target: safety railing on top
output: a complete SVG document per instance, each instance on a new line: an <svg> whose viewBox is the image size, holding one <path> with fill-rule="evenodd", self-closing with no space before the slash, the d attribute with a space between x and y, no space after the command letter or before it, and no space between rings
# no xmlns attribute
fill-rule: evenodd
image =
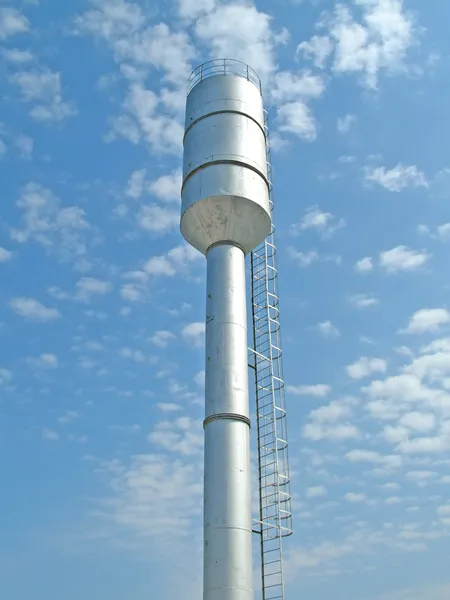
<svg viewBox="0 0 450 600"><path fill-rule="evenodd" d="M238 60L224 58L226 59L215 59L204 63L196 68L191 74L188 81L187 92L188 94L198 83L207 78L217 75L234 75L242 77L253 83L259 90L262 95L262 86L260 78L252 68L246 64Z"/></svg>

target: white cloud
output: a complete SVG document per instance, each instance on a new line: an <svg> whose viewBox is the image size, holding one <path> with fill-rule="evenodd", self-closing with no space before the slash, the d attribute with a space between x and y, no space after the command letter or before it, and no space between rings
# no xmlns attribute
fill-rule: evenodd
<svg viewBox="0 0 450 600"><path fill-rule="evenodd" d="M425 236L431 235L430 234L430 230L428 226L424 224L419 224L417 227L417 231L418 235Z"/></svg>
<svg viewBox="0 0 450 600"><path fill-rule="evenodd" d="M9 303L10 308L20 316L32 321L45 322L53 321L57 319L61 316L57 309L45 307L42 303L32 298L20 297L14 297Z"/></svg>
<svg viewBox="0 0 450 600"><path fill-rule="evenodd" d="M168 202L172 202L179 203L181 200L181 191L182 175L181 170L177 169L171 173L160 177L156 180L150 183L148 187L149 191L159 199Z"/></svg>
<svg viewBox="0 0 450 600"><path fill-rule="evenodd" d="M27 135L19 134L14 141L15 145L19 151L22 158L27 159L31 159L33 155L34 143L33 139Z"/></svg>
<svg viewBox="0 0 450 600"><path fill-rule="evenodd" d="M209 44L211 58L221 58L225 57L240 60L251 66L264 80L275 71L275 47L287 40L286 30L276 34L271 27L271 18L268 14L258 11L255 6L232 2L228 4L217 4L214 10L198 19L195 26L195 32L200 41Z"/></svg>
<svg viewBox="0 0 450 600"><path fill-rule="evenodd" d="M30 24L27 18L18 11L17 9L9 7L0 7L0 39L4 40L18 34L27 32L30 28Z"/></svg>
<svg viewBox="0 0 450 600"><path fill-rule="evenodd" d="M177 274L187 275L191 264L202 259L202 255L192 247L187 244L182 244L171 249L165 255L153 256L144 263L141 270L127 272L123 276L130 281L123 285L120 292L122 297L126 300L133 302L143 301L146 297L149 280L153 277L171 277Z"/></svg>
<svg viewBox="0 0 450 600"><path fill-rule="evenodd" d="M354 398L349 398L338 401L334 401L311 411L308 417L308 422L303 428L303 437L316 441L324 440L335 441L343 441L351 439L357 439L361 435L357 427L350 423L349 420L352 416L353 412L352 408L355 403Z"/></svg>
<svg viewBox="0 0 450 600"><path fill-rule="evenodd" d="M410 471L405 474L405 478L412 481L417 482L423 482L433 478L437 476L437 473L432 471Z"/></svg>
<svg viewBox="0 0 450 600"><path fill-rule="evenodd" d="M143 229L152 233L164 234L174 229L179 225L180 215L178 210L168 209L154 204L142 206L137 217L139 226Z"/></svg>
<svg viewBox="0 0 450 600"><path fill-rule="evenodd" d="M407 330L402 330L402 333L413 334L418 334L430 332L435 332L439 330L441 326L450 323L450 311L443 308L439 309L422 309L413 314L406 329Z"/></svg>
<svg viewBox="0 0 450 600"><path fill-rule="evenodd" d="M422 412L438 411L445 416L449 415L450 397L448 392L444 390L430 387L423 383L419 377L411 373L402 372L398 375L392 376L384 380L373 381L361 390L374 400L368 403L366 407L375 419L391 421L399 419L404 414L417 409L414 405L419 405ZM390 436L394 435L402 440L408 433L404 427L394 431L390 430ZM445 434L446 422L441 421L441 433Z"/></svg>
<svg viewBox="0 0 450 600"><path fill-rule="evenodd" d="M324 235L329 236L337 230L345 226L345 220L341 218L340 219L331 213L322 211L318 206L312 206L305 211L305 215L298 224L293 227L293 232L309 230L315 230Z"/></svg>
<svg viewBox="0 0 450 600"><path fill-rule="evenodd" d="M336 338L340 336L340 332L338 328L330 321L324 321L317 324L316 328L319 333L325 337L332 338Z"/></svg>
<svg viewBox="0 0 450 600"><path fill-rule="evenodd" d="M181 334L185 342L189 345L196 347L200 347L204 344L205 332L205 322L194 322L188 324L181 330Z"/></svg>
<svg viewBox="0 0 450 600"><path fill-rule="evenodd" d="M377 600L447 600L450 596L450 584L436 584L432 583L432 584L424 586L421 585L407 588L390 593L383 594L377 597Z"/></svg>
<svg viewBox="0 0 450 600"><path fill-rule="evenodd" d="M360 23L353 16L349 6L338 3L335 7L334 15L323 19L323 27L327 28L329 36L334 46L334 53L333 70L337 73L350 73L361 74L364 85L372 89L377 87L378 79L381 72L385 72L390 75L404 70L408 51L417 39L417 32L412 14L403 9L403 3L398 0L356 0L355 4L362 10L362 18Z"/></svg>
<svg viewBox="0 0 450 600"><path fill-rule="evenodd" d="M364 274L371 272L373 269L373 259L370 257L366 257L356 262L355 266L355 270L359 273Z"/></svg>
<svg viewBox="0 0 450 600"><path fill-rule="evenodd" d="M147 68L152 67L165 72L164 78L168 81L175 82L185 79L190 70L191 62L195 55L195 51L186 32L182 31L173 32L166 23L160 23L153 26L149 26L138 33L125 39L118 39L114 45L116 57L120 62L131 61L139 68Z"/></svg>
<svg viewBox="0 0 450 600"><path fill-rule="evenodd" d="M276 121L279 131L293 134L307 141L314 141L317 136L317 123L308 104L310 100L319 98L325 92L325 84L323 79L306 71L295 73L288 71L283 71L276 74L269 88L271 96L278 107Z"/></svg>
<svg viewBox="0 0 450 600"><path fill-rule="evenodd" d="M289 133L307 141L314 141L317 137L317 124L315 119L309 106L301 100L286 103L279 107L277 114L277 124L280 131L284 133Z"/></svg>
<svg viewBox="0 0 450 600"><path fill-rule="evenodd" d="M191 21L195 21L200 15L211 12L216 5L216 0L178 0L179 9L179 13L182 18Z"/></svg>
<svg viewBox="0 0 450 600"><path fill-rule="evenodd" d="M432 437L418 437L411 440L409 439L402 441L398 446L399 451L406 454L418 455L423 454L432 454L445 452L450 449L450 439L448 435L439 435Z"/></svg>
<svg viewBox="0 0 450 600"><path fill-rule="evenodd" d="M438 514L441 516L450 516L450 504L448 505L444 505L439 507L438 510Z"/></svg>
<svg viewBox="0 0 450 600"><path fill-rule="evenodd" d="M141 170L136 170L131 174L130 178L127 183L127 187L125 191L125 195L132 198L136 199L140 198L144 190L144 186L147 170L145 169L139 169Z"/></svg>
<svg viewBox="0 0 450 600"><path fill-rule="evenodd" d="M416 411L412 411L403 415L399 421L399 424L412 430L421 433L428 433L434 429L436 425L436 418L434 414L430 413L425 413Z"/></svg>
<svg viewBox="0 0 450 600"><path fill-rule="evenodd" d="M442 225L440 225L437 229L438 237L443 241L449 241L450 239L450 223L446 223Z"/></svg>
<svg viewBox="0 0 450 600"><path fill-rule="evenodd" d="M58 418L58 422L62 424L62 425L66 425L74 422L78 419L80 415L77 411L69 410L62 415L62 416Z"/></svg>
<svg viewBox="0 0 450 600"><path fill-rule="evenodd" d="M152 90L146 88L139 82L131 84L124 103L125 114L112 121L112 132L107 140L113 140L117 134L124 137L136 145L142 137L149 145L151 150L156 153L179 154L181 150L184 130L180 122L171 116L158 112L159 98Z"/></svg>
<svg viewBox="0 0 450 600"><path fill-rule="evenodd" d="M307 252L296 251L293 247L288 247L287 250L288 256L297 263L299 267L303 268L309 266L315 262L319 261L319 255L315 250Z"/></svg>
<svg viewBox="0 0 450 600"><path fill-rule="evenodd" d="M189 263L203 261L203 255L187 243L183 244L175 247L168 251L167 255L168 259L174 266L178 272L185 272Z"/></svg>
<svg viewBox="0 0 450 600"><path fill-rule="evenodd" d="M386 426L383 430L382 434L385 439L389 442L393 444L398 444L408 439L408 430L404 427L400 426L394 427L396 426Z"/></svg>
<svg viewBox="0 0 450 600"><path fill-rule="evenodd" d="M117 0L93 0L93 8L87 11L75 19L76 34L88 34L102 39L108 43L113 51L116 62L123 67L132 65L133 69L127 71L142 72L145 79L145 74L151 69L157 69L163 72L165 81L178 82L183 79L190 70L190 62L194 56L195 52L186 31L175 32L165 23L149 25L149 21L141 7L134 3Z"/></svg>
<svg viewBox="0 0 450 600"><path fill-rule="evenodd" d="M274 77L273 88L270 93L274 101L280 104L288 102L295 101L300 99L304 101L318 98L325 92L325 84L323 78L313 74L309 71L303 71L298 73L294 73L289 71L280 71Z"/></svg>
<svg viewBox="0 0 450 600"><path fill-rule="evenodd" d="M107 294L112 291L112 285L110 282L104 281L90 277L83 277L77 282L76 286L76 290L75 299L88 302L94 296L102 296Z"/></svg>
<svg viewBox="0 0 450 600"><path fill-rule="evenodd" d="M303 429L303 435L306 439L310 439L314 441L328 440L329 441L342 441L359 438L360 434L359 430L353 425L349 424L324 425L317 423L309 423Z"/></svg>
<svg viewBox="0 0 450 600"><path fill-rule="evenodd" d="M59 199L54 195L52 191L34 182L30 182L21 189L17 205L22 214L22 229L12 229L11 236L16 242L23 243L32 240L40 244L49 252L56 252L61 261L78 260L84 257L87 252L87 241L86 234L90 229L84 210L76 206L62 207Z"/></svg>
<svg viewBox="0 0 450 600"><path fill-rule="evenodd" d="M412 361L408 366L402 367L399 375L390 377L385 380L373 381L366 387L361 390L373 399L365 405L375 420L396 422L383 428L382 435L386 441L394 445L397 452L409 455L424 455L445 452L450 446L450 430L447 418L449 414L450 396L446 390L427 386L422 380L426 378L432 381L445 382L450 370L448 355L434 354L424 355Z"/></svg>
<svg viewBox="0 0 450 600"><path fill-rule="evenodd" d="M46 428L42 430L42 439L45 441L58 441L60 437L58 433L50 429Z"/></svg>
<svg viewBox="0 0 450 600"><path fill-rule="evenodd" d="M382 485L383 490L384 489L391 490L398 490L400 489L400 485L398 483L394 482L389 482Z"/></svg>
<svg viewBox="0 0 450 600"><path fill-rule="evenodd" d="M349 492L344 495L344 498L347 502L352 503L361 503L366 501L367 499L366 495L363 493L357 493Z"/></svg>
<svg viewBox="0 0 450 600"><path fill-rule="evenodd" d="M287 385L286 390L289 394L301 396L320 397L324 397L328 395L331 391L331 387L329 385L321 384L314 385L297 385L299 386Z"/></svg>
<svg viewBox="0 0 450 600"><path fill-rule="evenodd" d="M0 247L0 263L4 263L7 262L12 259L13 253L10 251L9 251L2 247Z"/></svg>
<svg viewBox="0 0 450 600"><path fill-rule="evenodd" d="M197 373L194 378L194 382L200 387L204 387L205 383L205 371L201 371Z"/></svg>
<svg viewBox="0 0 450 600"><path fill-rule="evenodd" d="M426 354L412 360L412 362L403 369L406 373L410 373L422 380L427 380L432 383L440 383L446 390L450 390L449 380L448 378L450 374L450 353L447 351L438 351Z"/></svg>
<svg viewBox="0 0 450 600"><path fill-rule="evenodd" d="M345 134L349 132L353 124L356 123L357 119L355 115L353 115L349 114L345 116L338 119L337 124L337 129L340 134Z"/></svg>
<svg viewBox="0 0 450 600"><path fill-rule="evenodd" d="M160 330L155 332L153 336L150 337L150 341L155 345L159 347L164 348L168 346L170 342L176 337L172 332L164 330Z"/></svg>
<svg viewBox="0 0 450 600"><path fill-rule="evenodd" d="M58 359L56 355L49 353L42 353L39 357L35 358L36 357L31 357L27 359L28 364L33 368L44 369L53 369L58 367Z"/></svg>
<svg viewBox="0 0 450 600"><path fill-rule="evenodd" d="M319 498L325 496L327 493L327 488L324 486L313 486L315 487L310 487L306 489L306 493L305 494L307 498Z"/></svg>
<svg viewBox="0 0 450 600"><path fill-rule="evenodd" d="M104 509L112 522L145 540L152 539L164 540L169 528L173 533L171 543L171 554L173 554L173 544L176 538L184 538L191 530L193 521L201 516L201 501L203 489L200 470L193 465L170 455L152 453L132 456L129 462L113 460L103 465L103 469L110 482L112 494L104 501ZM160 545L158 553L163 549Z"/></svg>
<svg viewBox="0 0 450 600"><path fill-rule="evenodd" d="M183 416L173 421L165 421L157 424L147 438L153 445L170 452L178 453L182 455L194 455L202 452L203 448L203 436L202 421L193 419L187 416Z"/></svg>
<svg viewBox="0 0 450 600"><path fill-rule="evenodd" d="M286 559L286 570L293 573L300 570L313 570L322 565L326 566L329 563L333 563L341 557L351 554L354 550L354 546L352 542L347 541L336 543L329 541L325 541L312 547L309 545L302 548L296 548Z"/></svg>
<svg viewBox="0 0 450 600"><path fill-rule="evenodd" d="M415 166L406 166L399 164L390 170L383 167L366 167L364 171L366 181L376 183L388 190L392 192L399 192L408 187L429 187L424 173Z"/></svg>
<svg viewBox="0 0 450 600"><path fill-rule="evenodd" d="M377 299L371 295L365 294L356 294L349 297L349 302L359 309L371 308L369 307L375 306L379 303Z"/></svg>
<svg viewBox="0 0 450 600"><path fill-rule="evenodd" d="M158 403L157 406L162 412L166 412L170 413L175 412L182 410L181 406L175 403Z"/></svg>
<svg viewBox="0 0 450 600"><path fill-rule="evenodd" d="M1 367L0 370L0 384L4 385L5 384L9 382L12 378L12 372L8 369Z"/></svg>
<svg viewBox="0 0 450 600"><path fill-rule="evenodd" d="M431 256L430 254L424 251L418 251L412 250L405 246L398 246L387 251L380 252L380 266L385 269L389 273L396 273L402 271L413 271L422 268L430 260Z"/></svg>
<svg viewBox="0 0 450 600"><path fill-rule="evenodd" d="M445 338L435 339L430 343L420 348L420 353L430 353L441 352L450 353L450 336Z"/></svg>
<svg viewBox="0 0 450 600"><path fill-rule="evenodd" d="M39 121L61 121L76 114L77 111L73 103L65 102L62 97L61 74L58 72L54 72L47 68L41 68L30 71L21 71L17 72L11 76L11 80L19 87L24 101L34 103L34 107L30 111L30 115L35 119Z"/></svg>
<svg viewBox="0 0 450 600"><path fill-rule="evenodd" d="M174 31L165 23L151 24L150 20L139 5L121 0L95 0L93 9L87 11L75 19L76 33L92 35L105 41L111 49L121 75L127 80L128 90L123 104L124 112L112 120L112 128L105 140L112 141L118 136L127 138L131 143L136 144L142 139L147 142L152 152L157 153L180 154L182 146L183 128L181 121L185 97L184 85L196 52L186 31ZM157 77L161 82L158 93L146 88L143 83L150 75Z"/></svg>
<svg viewBox="0 0 450 600"><path fill-rule="evenodd" d="M300 43L297 48L296 54L302 54L307 58L312 58L314 65L318 68L323 69L328 58L333 50L333 42L326 36L321 36L315 35L310 40Z"/></svg>
<svg viewBox="0 0 450 600"><path fill-rule="evenodd" d="M378 358L361 357L354 363L346 367L346 370L349 376L354 379L361 379L366 377L374 373L379 372L384 373L387 369L387 364L386 360Z"/></svg>
<svg viewBox="0 0 450 600"><path fill-rule="evenodd" d="M393 469L401 467L403 463L402 457L397 455L382 455L377 452L363 449L355 449L350 451L346 454L346 458L353 463L365 462L379 465L388 469Z"/></svg>
<svg viewBox="0 0 450 600"><path fill-rule="evenodd" d="M36 59L30 51L17 49L16 47L11 49L2 49L2 56L8 61L17 65L32 62Z"/></svg>
<svg viewBox="0 0 450 600"><path fill-rule="evenodd" d="M119 354L122 358L129 359L137 363L144 363L148 362L146 355L140 350L127 347L122 347L119 352Z"/></svg>
<svg viewBox="0 0 450 600"><path fill-rule="evenodd" d="M413 375L407 374L402 374L398 375L392 376L384 380L377 380L373 381L366 387L361 389L374 398L394 398L398 401L403 398L405 400L412 400L420 398L424 390L422 388L420 379Z"/></svg>
<svg viewBox="0 0 450 600"><path fill-rule="evenodd" d="M390 496L392 497L387 497L385 500L385 504L388 505L393 505L400 504L403 502L403 498L396 496Z"/></svg>
<svg viewBox="0 0 450 600"><path fill-rule="evenodd" d="M351 404L341 401L334 401L329 404L320 407L311 411L309 416L313 421L322 423L325 422L335 422L340 419L352 417L352 409Z"/></svg>
<svg viewBox="0 0 450 600"><path fill-rule="evenodd" d="M144 265L144 270L146 274L157 276L172 276L176 274L176 270L173 264L167 256L155 256L148 259Z"/></svg>
<svg viewBox="0 0 450 600"><path fill-rule="evenodd" d="M120 0L115 0L108 2L101 0L92 0L93 9L76 18L76 26L79 30L100 36L106 39L111 40L116 37L134 34L144 24L145 20L144 16L140 7L136 4Z"/></svg>

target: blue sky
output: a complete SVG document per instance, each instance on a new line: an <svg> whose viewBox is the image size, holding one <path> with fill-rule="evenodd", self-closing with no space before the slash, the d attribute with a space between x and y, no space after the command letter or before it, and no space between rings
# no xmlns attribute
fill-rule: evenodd
<svg viewBox="0 0 450 600"><path fill-rule="evenodd" d="M288 598L368 600L447 600L450 596L448 536L450 532L450 324L448 261L450 234L449 90L448 82L450 5L407 0L292 0L248 2L211 0L67 0L1 0L0 220L0 592L7 599L136 600L200 597L201 571L203 329L205 260L185 245L178 231L182 125L186 83L190 70L206 59L225 56L249 62L262 77L271 126L295 532L285 547Z"/></svg>

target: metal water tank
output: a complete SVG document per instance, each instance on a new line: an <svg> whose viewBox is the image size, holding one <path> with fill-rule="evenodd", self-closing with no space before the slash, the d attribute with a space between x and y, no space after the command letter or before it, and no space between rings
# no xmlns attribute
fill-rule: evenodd
<svg viewBox="0 0 450 600"><path fill-rule="evenodd" d="M259 245L267 236L270 230L269 183L267 175L265 124L261 86L258 76L251 68L235 60L225 59L206 63L195 70L191 76L187 101L185 125L181 231L187 241L205 255L212 245L219 242L228 241L242 248L246 254Z"/></svg>

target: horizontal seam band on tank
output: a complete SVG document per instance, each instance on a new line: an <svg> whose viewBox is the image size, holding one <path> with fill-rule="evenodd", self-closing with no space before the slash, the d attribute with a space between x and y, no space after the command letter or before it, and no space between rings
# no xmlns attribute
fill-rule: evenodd
<svg viewBox="0 0 450 600"><path fill-rule="evenodd" d="M203 163L188 173L182 183L181 192L182 194L186 183L193 175L202 170L210 166L218 165L222 164L227 165L231 165L240 166L251 170L262 178L266 185L268 189L270 196L271 190L271 185L267 177L258 169L252 165L243 161L226 159L219 160L213 160Z"/></svg>
<svg viewBox="0 0 450 600"><path fill-rule="evenodd" d="M231 325L235 327L239 327L239 329L243 329L246 333L247 329L246 325L233 321L228 320L226 321L217 321L213 318L211 319L210 317L210 320L206 322L206 326L210 324L211 323L217 324L218 323L221 325Z"/></svg>
<svg viewBox="0 0 450 600"><path fill-rule="evenodd" d="M227 526L214 526L210 524L209 523L208 528L210 531L211 529L218 530L236 530L243 531L248 533L252 533L252 529L247 527Z"/></svg>
<svg viewBox="0 0 450 600"><path fill-rule="evenodd" d="M249 418L243 415L235 413L218 413L211 415L204 419L203 424L203 429L210 423L217 420L228 420L239 421L247 424L250 429L251 427L251 422Z"/></svg>
<svg viewBox="0 0 450 600"><path fill-rule="evenodd" d="M264 127L254 118L250 115L244 112L235 110L221 110L219 111L213 111L199 117L188 126L185 130L183 138L183 143L184 143L187 133L199 122L211 116L222 114L235 114L240 115L246 117L255 123L259 127L263 134L266 140L266 133Z"/></svg>
<svg viewBox="0 0 450 600"><path fill-rule="evenodd" d="M245 586L246 587L235 585L237 586L205 586L204 590L231 590L236 591L234 590L242 591L246 591L253 592L253 587L249 587Z"/></svg>
<svg viewBox="0 0 450 600"><path fill-rule="evenodd" d="M229 246L234 247L240 250L245 253L244 248L239 244L230 240L220 240L222 241L215 242L208 247L206 251L206 255L207 255L209 251L216 247L221 246Z"/></svg>

